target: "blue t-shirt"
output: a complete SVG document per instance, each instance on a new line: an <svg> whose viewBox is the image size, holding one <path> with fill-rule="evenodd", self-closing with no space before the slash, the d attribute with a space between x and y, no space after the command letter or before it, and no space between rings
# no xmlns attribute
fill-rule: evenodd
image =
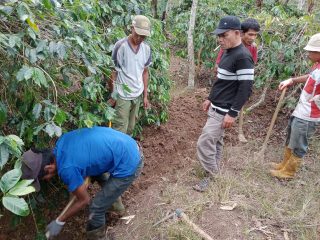
<svg viewBox="0 0 320 240"><path fill-rule="evenodd" d="M134 174L140 162L140 155L137 143L129 136L125 134L107 127L95 127L91 128L85 128L76 130L63 134L59 139L54 150L57 165L58 173L61 179L68 187L68 191L74 191L83 184L85 176L97 176L109 171L111 176L120 178L129 176Z"/></svg>

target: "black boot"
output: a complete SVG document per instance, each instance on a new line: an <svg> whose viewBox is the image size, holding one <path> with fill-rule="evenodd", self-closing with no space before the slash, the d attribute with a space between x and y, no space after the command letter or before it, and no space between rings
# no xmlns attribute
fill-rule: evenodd
<svg viewBox="0 0 320 240"><path fill-rule="evenodd" d="M102 227L89 231L88 230L86 234L87 236L87 240L108 240L105 229L105 226L102 226Z"/></svg>

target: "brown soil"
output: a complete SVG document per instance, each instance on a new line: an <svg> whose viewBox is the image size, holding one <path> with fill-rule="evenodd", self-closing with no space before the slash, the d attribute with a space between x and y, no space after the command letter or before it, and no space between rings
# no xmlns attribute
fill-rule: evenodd
<svg viewBox="0 0 320 240"><path fill-rule="evenodd" d="M146 223L150 224L159 220L155 214L159 212L159 206L162 206L162 211L169 211L178 207L178 203L159 202L163 197L163 189L170 184L182 184L191 188L186 194L191 198L202 196L191 189L194 179L191 172L198 164L195 157L196 143L206 120L206 116L201 107L203 100L207 97L209 88L208 83L209 74L207 72L201 73L199 82L195 90L188 90L184 88L186 80L187 66L185 62L177 58L172 58L171 73L175 83L169 110L170 118L168 122L160 126L149 126L144 129L142 144L145 156L145 166L141 176L123 196L124 202L128 209L127 215L136 215L132 223L127 225L116 216L109 216L111 220L109 224L111 231L118 237L115 239L148 239L153 234L151 228L144 227ZM243 223L240 215L235 211L224 213L216 211L217 206L211 206L198 218L197 223L218 239L242 239L239 230ZM250 143L259 147L264 138L280 94L276 91L270 91L265 103L253 112L245 116L244 133ZM35 239L36 231L34 221L31 215L21 222L16 229L10 228L10 218L7 213L0 221L0 240L14 239L25 240ZM85 239L85 224L87 212L83 211L67 223L58 239ZM289 114L288 110L283 110L278 117L271 143L282 145L285 137L285 128ZM237 125L226 131L225 144L229 146L242 146L237 139ZM58 203L59 209L52 210L44 209L42 227L50 220L59 214L66 202ZM260 91L255 91L248 105L256 101L260 95ZM224 169L229 167L235 171L239 171L230 161L225 164ZM163 239L159 236L152 239ZM183 175L183 181L180 180Z"/></svg>

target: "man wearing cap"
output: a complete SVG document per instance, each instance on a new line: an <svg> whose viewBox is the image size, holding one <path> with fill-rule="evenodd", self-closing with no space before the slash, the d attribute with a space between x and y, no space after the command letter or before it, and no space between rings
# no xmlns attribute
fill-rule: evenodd
<svg viewBox="0 0 320 240"><path fill-rule="evenodd" d="M252 18L248 18L241 23L241 29L242 31L241 36L242 42L247 49L248 49L252 56L254 63L256 64L258 60L258 52L257 47L255 43L255 39L256 39L260 30L260 26L257 20ZM239 116L239 133L238 137L240 142L247 142L242 130L242 126L241 121L243 122L243 109L241 109ZM215 66L213 71L215 76L217 75L218 64L220 63L222 55L223 55L224 51L221 47L217 57Z"/></svg>
<svg viewBox="0 0 320 240"><path fill-rule="evenodd" d="M218 36L218 40L221 48L225 51L218 66L217 73L217 80L212 88L208 99L203 102L203 110L208 113L207 121L197 142L197 156L199 160L206 172L207 176L201 180L198 184L193 187L196 191L205 191L208 187L210 179L219 172L219 164L222 154L224 129L232 127L239 112L250 96L254 77L254 63L251 55L247 48L241 43L241 25L239 19L234 16L226 16L220 20L218 27L213 33Z"/></svg>
<svg viewBox="0 0 320 240"><path fill-rule="evenodd" d="M106 210L110 208L112 204L131 184L140 172L143 162L143 156L140 152L137 143L129 136L125 134L107 127L95 127L75 130L64 134L59 138L53 151L46 155L42 153L30 150L23 155L23 163L22 167L23 177L27 179L31 178L36 180L38 186L38 177L49 181L57 172L61 180L67 185L68 189L77 199L75 203L61 216L54 220L47 226L46 231L50 238L57 236L61 231L67 219L71 217L89 204L89 218L87 222L87 239L92 240L102 240L107 239L105 232ZM97 180L101 187L101 189L91 201L85 182L86 177ZM105 177L104 173L110 173L110 178Z"/></svg>
<svg viewBox="0 0 320 240"><path fill-rule="evenodd" d="M132 135L138 116L140 106L142 101L145 109L149 107L148 94L148 81L149 77L148 68L151 64L151 49L149 45L144 42L145 38L150 36L151 27L151 23L149 19L142 15L137 15L133 17L130 35L118 41L115 45L112 54L112 58L116 69L112 72L109 84L109 89L112 93L111 98L107 101L110 105L115 107L115 111L116 115L114 119L112 127L117 130L127 134ZM113 210L121 214L124 213L125 209L120 196L113 205Z"/></svg>
<svg viewBox="0 0 320 240"><path fill-rule="evenodd" d="M282 162L277 164L273 163L274 170L271 170L271 175L281 179L290 179L294 177L300 166L303 158L307 151L308 145L308 141L316 131L316 128L320 126L320 33L313 35L304 49L308 52L308 57L314 64L309 74L298 77L293 77L281 82L279 85L279 91L298 83L305 83L298 103L289 121L287 129L287 138L285 144L285 148Z"/></svg>
<svg viewBox="0 0 320 240"><path fill-rule="evenodd" d="M146 17L141 15L137 15L132 19L131 33L129 36L120 40L115 44L112 55L115 67L115 69L112 73L109 83L110 91L114 93L112 95L115 99L112 98L108 101L110 105L115 106L116 114L113 124L113 128L120 131L131 135L133 131L141 102L143 102L144 108L148 108L149 104L148 97L148 79L149 77L148 68L151 64L151 49L149 45L144 42L145 38L150 36L151 26L150 20Z"/></svg>
<svg viewBox="0 0 320 240"><path fill-rule="evenodd" d="M257 47L255 43L255 39L256 39L260 30L260 26L256 19L250 18L248 18L241 23L241 28L242 32L241 36L242 42L247 49L248 49L252 56L254 63L256 64L258 60L258 52ZM215 76L217 73L218 65L220 62L224 51L221 47L220 49L216 60L216 63L214 68L214 72Z"/></svg>

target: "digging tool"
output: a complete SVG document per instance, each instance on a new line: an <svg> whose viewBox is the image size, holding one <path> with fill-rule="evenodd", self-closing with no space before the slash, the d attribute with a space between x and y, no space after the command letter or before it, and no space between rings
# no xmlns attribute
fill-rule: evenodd
<svg viewBox="0 0 320 240"><path fill-rule="evenodd" d="M212 238L200 228L190 220L186 214L180 209L177 209L175 212L177 216L190 226L191 226L193 230L199 234L203 239L208 240L213 240L213 238Z"/></svg>
<svg viewBox="0 0 320 240"><path fill-rule="evenodd" d="M171 218L177 217L186 223L190 226L191 226L194 231L200 235L203 239L208 240L213 240L213 238L212 238L200 228L190 220L186 214L180 209L176 209L174 212L163 218L154 224L153 227L154 227L162 223Z"/></svg>
<svg viewBox="0 0 320 240"><path fill-rule="evenodd" d="M268 142L271 135L272 131L273 128L279 111L282 105L283 101L287 88L284 88L282 91L281 95L278 102L277 106L272 118L267 134L264 142L260 151L257 155L257 157L262 158L264 157L264 153Z"/></svg>
<svg viewBox="0 0 320 240"><path fill-rule="evenodd" d="M244 119L243 107L240 112L239 121L239 129L238 138L240 142L247 143L247 140L244 135L243 130L243 117Z"/></svg>
<svg viewBox="0 0 320 240"><path fill-rule="evenodd" d="M72 196L72 197L66 206L62 211L58 217L57 219L58 219L64 215L74 203L76 200L77 199L76 196ZM90 181L90 177L86 177L84 185L85 184L87 188L88 186ZM48 240L50 237L50 233L47 231L45 235Z"/></svg>
<svg viewBox="0 0 320 240"><path fill-rule="evenodd" d="M173 218L176 214L176 212L174 212L170 214L160 220L154 224L153 223L153 227L155 227L160 224L166 221L171 218Z"/></svg>

